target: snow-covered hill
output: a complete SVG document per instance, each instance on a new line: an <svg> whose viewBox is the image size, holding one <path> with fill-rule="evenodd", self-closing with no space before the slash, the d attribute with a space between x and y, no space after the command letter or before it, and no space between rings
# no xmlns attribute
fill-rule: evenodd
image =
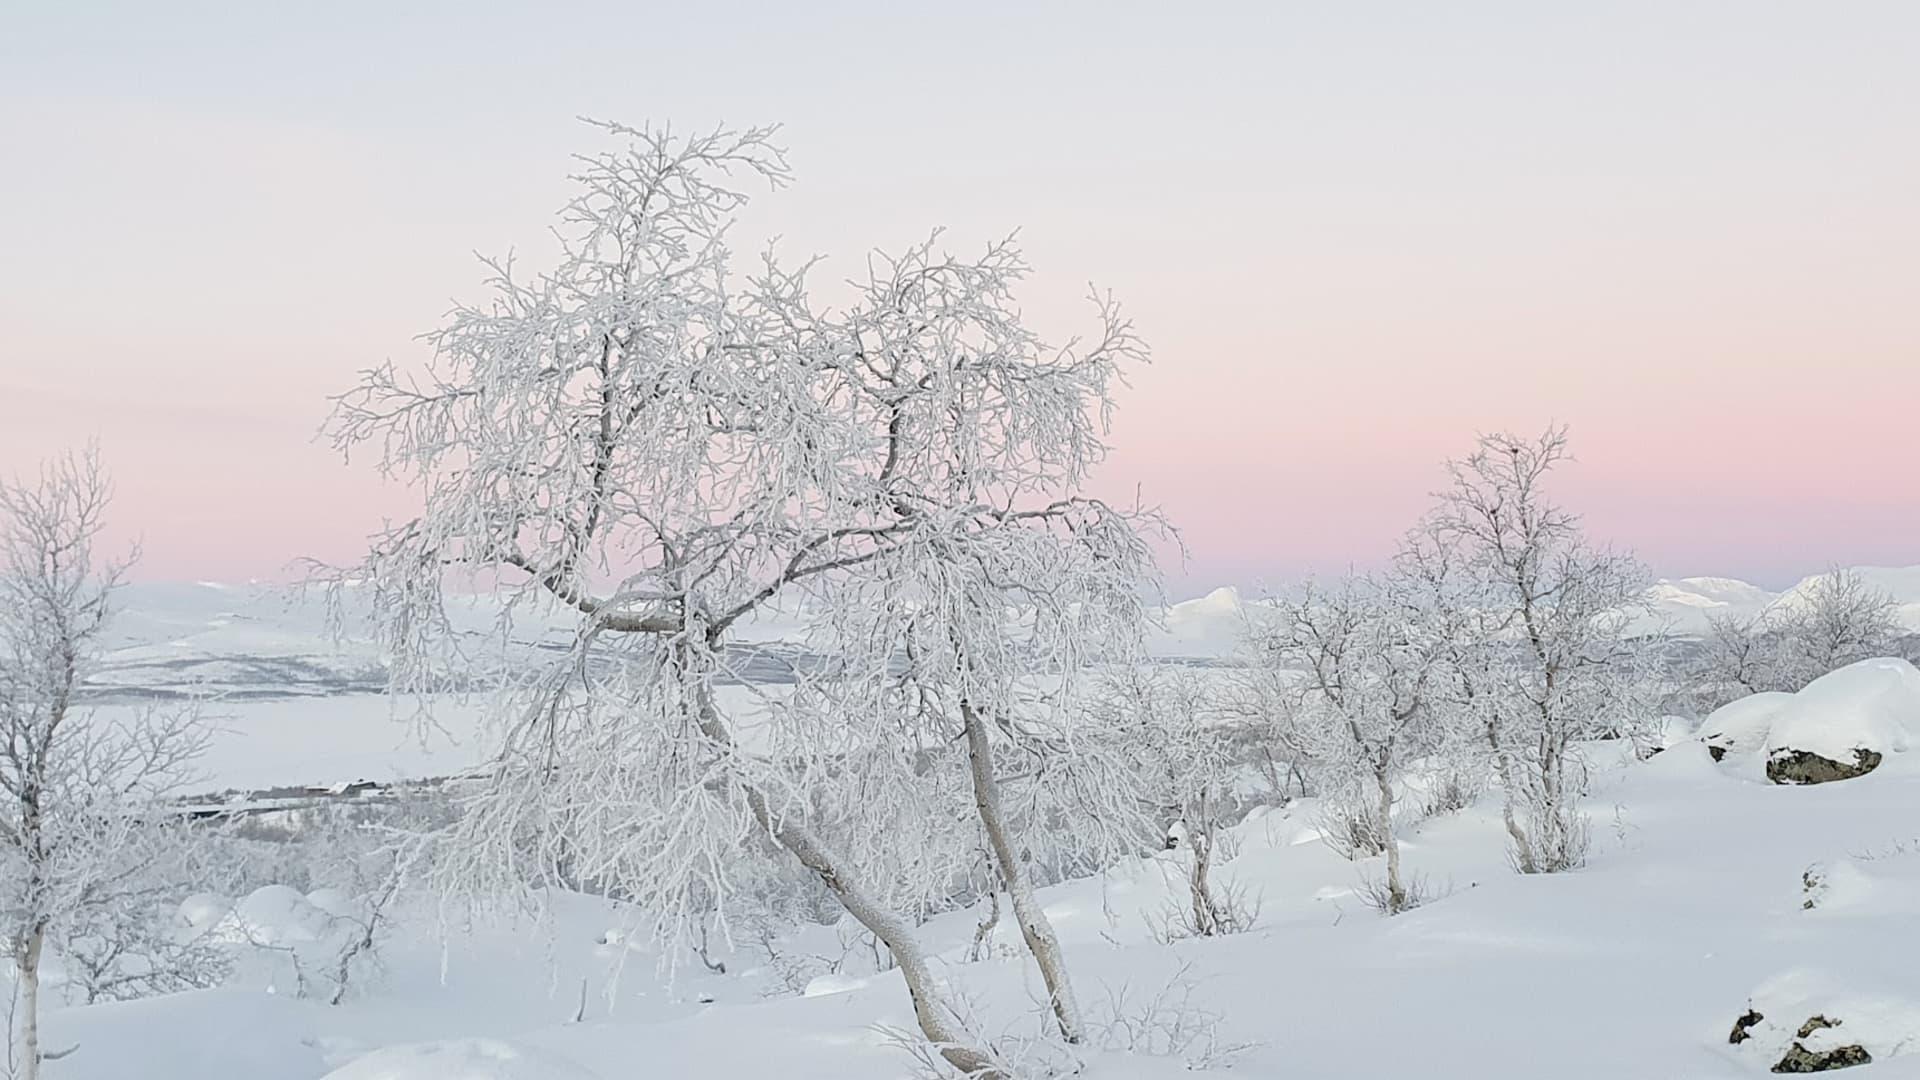
<svg viewBox="0 0 1920 1080"><path fill-rule="evenodd" d="M1663 629L1680 636L1695 636L1706 632L1712 619L1754 615L1774 605L1791 606L1802 601L1816 582L1830 575L1822 574L1807 577L1788 589L1776 591L1735 579L1723 577L1694 577L1659 580L1649 593L1654 615L1639 626L1642 631ZM1155 651L1164 656L1223 656L1231 652L1248 604L1259 603L1230 588L1220 588L1203 597L1170 605L1163 616L1164 628L1155 638ZM1908 631L1920 631L1920 565L1902 568L1860 567L1853 569L1869 586L1892 595L1898 607L1898 619Z"/></svg>
<svg viewBox="0 0 1920 1080"><path fill-rule="evenodd" d="M1699 577L1660 581L1652 593L1657 610L1670 621L1670 629L1677 634L1697 634L1706 631L1710 617L1747 617L1774 605L1790 607L1802 602L1817 583L1831 576L1831 572L1807 576L1789 589L1774 592L1731 578ZM1867 586L1889 594L1898 606L1897 618L1905 629L1920 632L1920 566L1895 568L1863 566L1852 569Z"/></svg>

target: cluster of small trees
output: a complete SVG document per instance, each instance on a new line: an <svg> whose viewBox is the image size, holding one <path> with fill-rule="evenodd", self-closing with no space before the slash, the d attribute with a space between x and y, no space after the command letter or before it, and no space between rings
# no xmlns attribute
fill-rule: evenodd
<svg viewBox="0 0 1920 1080"><path fill-rule="evenodd" d="M1566 454L1565 432L1555 428L1535 440L1500 434L1482 438L1474 454L1450 466L1452 481L1382 574L1355 576L1278 598L1249 617L1248 652L1256 706L1281 725L1276 735L1326 798L1329 841L1356 855L1385 854L1385 879L1376 890L1379 906L1394 914L1420 899L1401 866L1394 821L1413 772L1457 805L1488 777L1499 783L1514 864L1524 873L1557 872L1581 864L1589 837L1578 803L1586 788L1580 745L1587 740L1638 736L1655 718L1651 675L1659 642L1633 625L1646 611L1649 576L1633 558L1595 547L1582 536L1577 518L1549 498L1544 480Z"/></svg>
<svg viewBox="0 0 1920 1080"><path fill-rule="evenodd" d="M665 956L706 955L709 941L800 894L830 898L902 972L924 1044L964 1076L1006 1078L1011 1070L969 1025L913 929L928 913L989 894L1010 912L1064 1043L1089 1038L1065 958L1035 888L1161 846L1181 849L1187 885L1167 932L1208 936L1246 928L1253 906L1214 878L1251 769L1324 796L1334 843L1386 857L1377 902L1390 914L1417 904L1420 890L1403 868L1394 824L1416 779L1452 806L1497 782L1516 868L1546 874L1579 865L1586 852L1584 742L1641 735L1651 720L1655 639L1635 629L1650 579L1633 558L1594 546L1545 489L1566 435L1483 437L1386 569L1278 598L1249 621L1244 689L1267 737L1252 756L1217 684L1141 664L1160 517L1083 494L1103 445L1114 384L1147 353L1111 297L1093 294L1094 334L1050 348L1027 326L1012 296L1028 269L1011 241L961 259L929 240L870 260L836 306L814 298L809 271L767 252L741 276L726 234L749 181L783 185L789 171L769 129L690 135L601 124L614 148L582 159L577 195L562 211L560 263L532 278L494 261L491 301L452 312L423 374L376 368L335 404L332 439L417 485L422 513L378 536L368 559L333 579L374 612L398 693L488 684L502 747L489 782L434 834L424 872L440 891L492 897L556 887L602 892L645 914ZM43 1057L35 1022L39 956L55 938L104 984L130 931L102 930L104 913L140 910L169 833L150 808L179 783L202 738L189 717L155 711L109 726L74 708L121 566L93 558L107 491L91 458L58 464L37 486L1 487L0 915L26 1005L20 1052L30 1079ZM1841 578L1807 610L1717 631L1707 661L1739 687L1797 680L1882 644L1891 621L1856 580ZM495 629L504 647L523 612L566 619L565 647L531 668L483 662L447 613L452 593L476 583L509 598ZM339 952L338 993L380 935L382 915L422 847L381 851L360 932ZM762 619L810 647L782 682L745 678Z"/></svg>
<svg viewBox="0 0 1920 1080"><path fill-rule="evenodd" d="M397 690L428 691L472 677L446 609L450 582L479 583L511 597L501 635L527 607L572 617L566 654L535 674L497 673L502 752L492 782L445 835L435 869L447 889L595 888L647 912L668 956L707 940L770 875L747 864L773 856L804 869L887 953L904 977L922 1038L963 1075L1005 1076L991 1048L967 1027L912 926L957 895L1003 894L1067 1044L1088 1032L1036 885L1172 838L1190 862L1179 932L1211 935L1243 927L1248 907L1211 882L1244 764L1197 684L1138 668L1157 516L1080 493L1103 448L1113 383L1146 352L1110 298L1095 293L1096 333L1059 349L1043 346L1011 299L1027 268L1011 242L959 259L929 241L870 260L835 308L813 299L808 271L767 253L737 276L726 232L749 179L780 186L789 172L770 130L673 133L599 124L616 148L582 159L578 195L563 209L559 265L530 278L497 261L491 303L457 308L437 333L425 374L377 368L340 399L329 430L342 451L365 450L423 492L423 513L381 535L367 561L339 576L378 612ZM1439 755L1500 780L1517 867L1545 873L1577 865L1586 848L1580 742L1641 730L1644 645L1625 632L1649 582L1634 560L1593 547L1542 486L1566 445L1555 430L1535 441L1495 435L1453 468L1453 482L1387 573L1285 599L1249 643L1289 770L1307 769L1350 808L1355 845L1388 854L1387 908L1411 904L1391 824L1410 769ZM757 618L789 623L820 658L775 688L739 677Z"/></svg>
<svg viewBox="0 0 1920 1080"><path fill-rule="evenodd" d="M1699 708L1707 711L1737 698L1759 692L1799 690L1817 677L1862 659L1900 654L1903 642L1893 595L1872 586L1854 569L1834 569L1811 580L1795 594L1767 606L1756 614L1712 619L1691 671L1690 687L1699 699Z"/></svg>

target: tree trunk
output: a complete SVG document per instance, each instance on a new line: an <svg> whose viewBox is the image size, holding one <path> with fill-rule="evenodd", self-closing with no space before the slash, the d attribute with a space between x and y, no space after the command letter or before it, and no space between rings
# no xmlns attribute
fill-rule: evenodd
<svg viewBox="0 0 1920 1080"><path fill-rule="evenodd" d="M1002 802L992 761L990 737L985 722L968 702L960 703L967 736L971 775L978 812L988 837L1024 941L1038 966L1062 1035L1070 1045L1084 1042L1084 1028L1055 932L1035 896L1029 876L1012 843L1002 809Z"/></svg>
<svg viewBox="0 0 1920 1080"><path fill-rule="evenodd" d="M22 1015L20 1019L21 1072L19 1080L40 1080L41 1055L39 1025L39 1001L40 979L38 970L45 939L45 927L36 925L29 931L16 964Z"/></svg>
<svg viewBox="0 0 1920 1080"><path fill-rule="evenodd" d="M1528 874L1536 873L1538 868L1528 836L1516 819L1514 808L1513 770L1509 754L1499 741L1497 722L1489 720L1486 726L1488 742L1494 756L1496 770L1502 789L1502 815L1505 828L1513 842L1515 855L1520 872Z"/></svg>
<svg viewBox="0 0 1920 1080"><path fill-rule="evenodd" d="M1197 826L1191 820L1188 824L1188 842L1193 854L1190 872L1190 890L1195 932L1202 936L1215 936L1221 932L1220 920L1211 893L1209 877L1212 848L1212 833L1210 827L1203 825Z"/></svg>
<svg viewBox="0 0 1920 1080"><path fill-rule="evenodd" d="M736 779L758 824L831 890L847 912L887 948L903 975L921 1033L951 1066L971 1080L1007 1080L988 1053L970 1044L953 1011L946 1002L911 926L848 878L843 860L806 826L774 815L765 794L758 787ZM719 716L709 691L699 694L697 721L703 733L723 747L733 747L731 732Z"/></svg>
<svg viewBox="0 0 1920 1080"><path fill-rule="evenodd" d="M966 1042L965 1034L953 1020L952 1010L944 1001L921 946L906 921L877 902L863 890L845 878L838 858L809 830L796 824L773 821L764 796L754 787L745 788L753 814L776 840L824 882L850 914L888 948L906 983L919 1028L946 1061L965 1076L982 1080L1005 1080L988 1055Z"/></svg>
<svg viewBox="0 0 1920 1080"><path fill-rule="evenodd" d="M1001 915L1001 909L998 889L989 892L990 908L989 914L977 925L975 934L969 949L968 958L969 962L976 962L988 955L991 935L997 925Z"/></svg>
<svg viewBox="0 0 1920 1080"><path fill-rule="evenodd" d="M1383 770L1376 772L1376 780L1379 793L1379 811L1383 842L1387 866L1388 914L1396 914L1406 909L1406 894L1401 877L1400 854L1392 822L1392 814L1394 802L1391 780L1387 773Z"/></svg>

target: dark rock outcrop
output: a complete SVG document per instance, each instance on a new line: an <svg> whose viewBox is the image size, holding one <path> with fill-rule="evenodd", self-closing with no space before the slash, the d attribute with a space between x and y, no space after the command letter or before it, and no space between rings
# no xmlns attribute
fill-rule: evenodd
<svg viewBox="0 0 1920 1080"><path fill-rule="evenodd" d="M1801 1041L1820 1030L1839 1027L1842 1022L1817 1015L1807 1020L1797 1032L1796 1038L1780 1061L1771 1068L1772 1073L1807 1073L1833 1070L1872 1063L1872 1056L1860 1045L1849 1045L1818 1052L1808 1050Z"/></svg>
<svg viewBox="0 0 1920 1080"><path fill-rule="evenodd" d="M1808 751L1780 748L1771 753L1766 764L1766 773L1770 781L1777 784L1815 784L1856 778L1872 771L1882 762L1884 756L1877 751L1861 748L1854 751L1854 762L1850 764L1835 761Z"/></svg>

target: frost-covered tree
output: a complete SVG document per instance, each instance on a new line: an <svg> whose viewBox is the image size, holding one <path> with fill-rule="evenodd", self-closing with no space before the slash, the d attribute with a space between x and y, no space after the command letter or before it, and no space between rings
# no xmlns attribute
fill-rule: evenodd
<svg viewBox="0 0 1920 1080"><path fill-rule="evenodd" d="M1859 660L1896 654L1900 646L1897 604L1892 594L1872 586L1857 570L1836 568L1809 581L1800 591L1752 616L1713 619L1703 640L1691 674L1710 708L1748 694L1766 691L1797 691L1815 678Z"/></svg>
<svg viewBox="0 0 1920 1080"><path fill-rule="evenodd" d="M1383 579L1350 576L1329 589L1312 585L1273 602L1276 613L1255 640L1256 652L1271 664L1304 673L1294 685L1297 703L1294 712L1321 777L1321 790L1345 809L1344 822L1360 826L1357 847L1387 856L1382 908L1391 915L1411 906L1393 823L1396 801L1410 765L1434 753L1444 741L1446 715L1435 707L1435 687L1445 676L1447 642L1435 633L1421 592L1391 576Z"/></svg>
<svg viewBox="0 0 1920 1080"><path fill-rule="evenodd" d="M806 272L765 256L750 277L733 275L726 231L747 177L780 185L789 173L768 129L691 135L600 125L621 147L581 159L577 195L562 213L559 265L530 279L495 261L490 304L459 307L430 339L435 358L418 376L381 367L340 400L330 429L341 448L374 447L385 470L412 479L425 501L420 517L386 531L352 580L380 614L398 688L421 690L473 669L445 613L449 570L509 596L502 634L532 608L571 614L565 658L528 676L500 675L504 745L490 789L468 806L443 865L534 883L599 882L652 915L662 940L679 941L701 909L723 921L738 859L762 836L804 866L890 951L910 990L921 1032L962 1072L992 1071L991 1060L960 1027L910 923L964 876L982 828L1068 1040L1081 1028L1051 927L1036 902L1006 806L1002 756L1053 763L1075 755L1074 724L1090 664L1126 657L1137 644L1150 557L1139 514L1076 494L1100 458L1111 381L1144 350L1111 302L1097 297L1098 334L1050 349L1025 326L1011 295L1027 268L1011 243L959 260L929 241L870 263L833 311L810 298ZM753 620L775 614L798 624L814 655L779 689L745 680ZM978 825L943 815L958 790L971 794Z"/></svg>
<svg viewBox="0 0 1920 1080"><path fill-rule="evenodd" d="M1870 584L1856 569L1835 568L1813 580L1795 602L1782 613L1784 636L1790 641L1802 686L1823 674L1863 659L1892 655L1897 651L1900 628L1897 618L1898 605L1891 593Z"/></svg>
<svg viewBox="0 0 1920 1080"><path fill-rule="evenodd" d="M1244 762L1248 738L1222 682L1173 665L1134 665L1108 673L1092 711L1109 760L1126 761L1127 775L1115 775L1108 786L1138 803L1150 803L1161 845L1183 862L1187 898L1167 912L1165 931L1168 937L1214 936L1248 930L1257 914L1247 895L1219 881L1215 871L1231 854L1229 829L1248 809L1240 783L1250 770Z"/></svg>
<svg viewBox="0 0 1920 1080"><path fill-rule="evenodd" d="M112 922L106 914L148 900L145 877L155 846L152 803L181 784L204 739L191 714L151 710L112 720L81 706L81 685L98 659L114 591L127 563L99 559L95 553L111 491L95 453L52 460L35 479L0 483L0 938L13 964L17 1000L9 1057L25 1080L38 1078L44 1055L39 1034L40 967L48 946L66 932L80 941Z"/></svg>
<svg viewBox="0 0 1920 1080"><path fill-rule="evenodd" d="M1792 675L1784 671L1786 651L1777 626L1765 611L1749 615L1711 616L1690 668L1702 711L1709 711L1732 700L1762 691L1791 688Z"/></svg>
<svg viewBox="0 0 1920 1080"><path fill-rule="evenodd" d="M1505 784L1515 863L1522 872L1554 872L1574 867L1583 860L1589 833L1578 806L1587 782L1578 744L1587 739L1641 735L1653 717L1655 641L1629 632L1647 611L1650 574L1631 556L1596 548L1584 538L1577 517L1559 506L1544 489L1548 474L1567 457L1565 429L1554 428L1535 440L1504 434L1484 436L1470 457L1450 463L1451 487L1440 494L1428 531L1445 542L1463 570L1459 603L1480 614L1485 635L1477 647L1461 657L1498 773Z"/></svg>

